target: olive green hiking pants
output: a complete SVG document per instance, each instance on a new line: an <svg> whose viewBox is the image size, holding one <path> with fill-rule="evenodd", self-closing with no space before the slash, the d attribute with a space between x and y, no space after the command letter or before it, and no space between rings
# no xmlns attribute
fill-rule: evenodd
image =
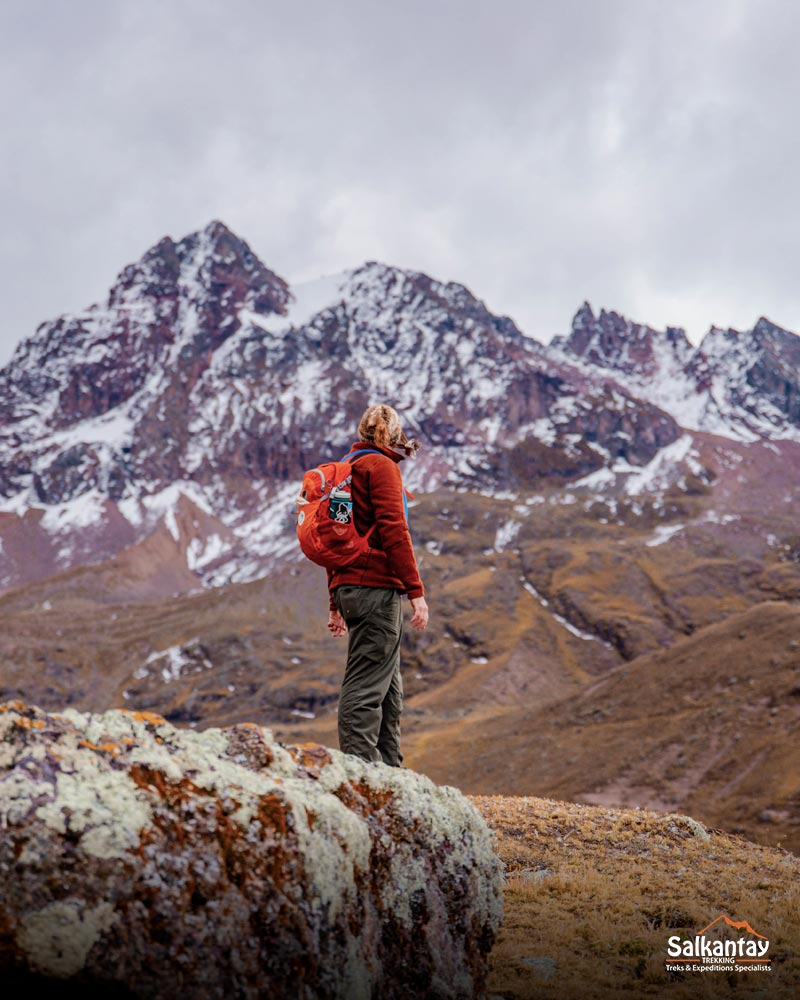
<svg viewBox="0 0 800 1000"><path fill-rule="evenodd" d="M398 767L403 759L400 751L400 716L402 711L403 691L400 669L400 647L403 624L401 594L393 589L345 585L334 590L334 601L348 626L348 648L346 669L339 702L338 725L340 749L369 761L380 761Z"/></svg>

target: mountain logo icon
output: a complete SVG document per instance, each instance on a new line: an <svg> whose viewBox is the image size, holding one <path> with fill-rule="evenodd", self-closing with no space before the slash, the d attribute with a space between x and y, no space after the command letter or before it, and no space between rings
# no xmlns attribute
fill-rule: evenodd
<svg viewBox="0 0 800 1000"><path fill-rule="evenodd" d="M750 924L747 920L737 921L733 920L725 914L721 914L703 929L696 932L698 936L706 933L722 921L729 927L738 930L742 930L764 940L768 940L765 935L758 933Z"/></svg>

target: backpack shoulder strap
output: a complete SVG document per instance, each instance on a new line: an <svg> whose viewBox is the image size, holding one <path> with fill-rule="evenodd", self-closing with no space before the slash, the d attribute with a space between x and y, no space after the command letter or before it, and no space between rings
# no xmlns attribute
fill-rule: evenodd
<svg viewBox="0 0 800 1000"><path fill-rule="evenodd" d="M359 449L349 453L342 458L341 461L348 461L352 464L355 459L365 454L375 454L382 455L383 453L376 449ZM389 457L384 455L384 457Z"/></svg>
<svg viewBox="0 0 800 1000"><path fill-rule="evenodd" d="M351 465L359 456L372 453L373 454L383 455L383 452L376 449L359 449L348 454L340 461L349 461ZM403 502L405 519L408 523L408 492L403 488ZM384 457L389 458L385 454Z"/></svg>

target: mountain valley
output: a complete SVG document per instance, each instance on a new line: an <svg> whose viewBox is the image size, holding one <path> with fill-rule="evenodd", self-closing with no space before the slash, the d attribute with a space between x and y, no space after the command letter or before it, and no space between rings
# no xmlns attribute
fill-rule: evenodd
<svg viewBox="0 0 800 1000"><path fill-rule="evenodd" d="M158 712L177 724L202 728L248 720L271 726L280 739L335 741L335 710L345 648L327 635L324 573L301 559L293 535L293 500L303 469L346 450L366 403L386 399L399 409L424 449L402 467L412 492L411 528L432 610L430 629L404 639L406 763L470 793L540 795L601 804L676 809L765 843L800 849L800 618L800 540L794 510L800 494L800 339L761 317L749 333L713 328L697 348L676 328L659 331L583 304L568 335L544 346L460 286L374 262L296 289L262 264L244 241L218 221L176 243L167 237L121 273L106 302L41 325L0 374L0 700L24 699L48 710L123 707Z"/></svg>

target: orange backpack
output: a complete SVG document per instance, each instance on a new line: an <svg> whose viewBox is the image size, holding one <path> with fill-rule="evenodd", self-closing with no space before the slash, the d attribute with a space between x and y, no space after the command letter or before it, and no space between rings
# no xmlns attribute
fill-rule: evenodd
<svg viewBox="0 0 800 1000"><path fill-rule="evenodd" d="M354 523L352 493L352 458L369 453L382 454L374 449L360 449L345 456L341 461L325 463L304 473L300 493L295 501L298 506L297 519L297 535L302 552L312 561L328 569L340 569L350 565L370 549L369 540L375 525L363 536L358 534Z"/></svg>

